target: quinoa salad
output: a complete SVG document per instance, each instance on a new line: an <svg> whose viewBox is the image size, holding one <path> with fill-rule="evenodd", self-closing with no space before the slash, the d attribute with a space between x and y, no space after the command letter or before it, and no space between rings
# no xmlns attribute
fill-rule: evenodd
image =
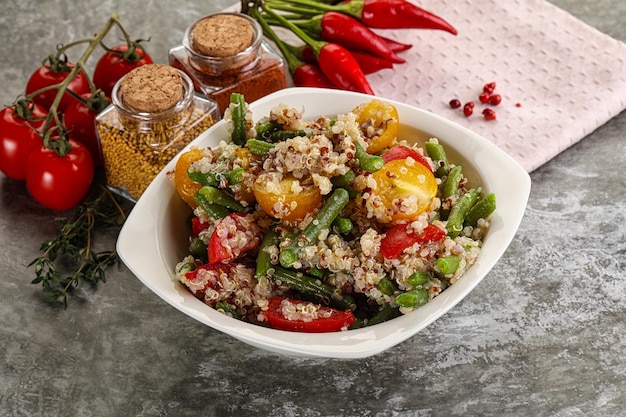
<svg viewBox="0 0 626 417"><path fill-rule="evenodd" d="M314 332L344 331L377 324L414 311L454 284L477 259L495 207L495 195L483 192L479 184L469 184L462 167L447 157L446 150L436 137L421 144L398 136L400 121L395 106L377 97L341 114L307 118L302 110L283 104L272 108L269 115L252 115L243 96L234 93L224 115L229 134L216 148L192 148L180 155L174 168L168 175L181 198L190 206L188 255L178 263L173 274L193 295L221 313L254 324L287 331Z"/></svg>

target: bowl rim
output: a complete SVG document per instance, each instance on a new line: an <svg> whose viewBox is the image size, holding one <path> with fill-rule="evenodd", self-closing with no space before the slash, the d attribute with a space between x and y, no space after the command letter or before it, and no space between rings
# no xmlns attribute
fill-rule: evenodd
<svg viewBox="0 0 626 417"><path fill-rule="evenodd" d="M498 206L477 261L459 280L428 303L411 313L377 325L343 332L310 334L281 331L244 322L223 315L196 298L173 278L173 267L170 272L161 254L168 246L158 240L160 223L171 204L184 204L170 185L166 173L174 168L178 156L168 163L156 177L136 203L120 232L116 246L121 260L142 283L165 301L183 313L215 329L253 346L276 353L290 356L336 358L361 358L376 355L410 338L446 313L468 295L484 278L500 259L513 239L524 215L531 187L530 176L513 158L484 137L443 117L411 105L379 97L339 90L302 87L290 87L273 93L249 104L255 119L267 114L258 110L283 103L296 108L301 102L304 106L304 117L309 118L322 115L307 113L306 106L312 104L331 108L345 102L358 104L376 98L389 102L398 108L401 124L413 126L402 117L409 115L421 123L418 128L437 138L448 148L453 148L462 155L461 146L469 147L477 162L470 162L481 178L486 189L507 196L503 201L498 200ZM183 149L181 153L193 146L205 147L214 135L226 135L225 121L221 120L200 135ZM454 137L440 137L434 131L454 132ZM161 199L169 196L169 204L153 204ZM161 258L161 262L154 262L155 257ZM353 107L338 111L350 111Z"/></svg>

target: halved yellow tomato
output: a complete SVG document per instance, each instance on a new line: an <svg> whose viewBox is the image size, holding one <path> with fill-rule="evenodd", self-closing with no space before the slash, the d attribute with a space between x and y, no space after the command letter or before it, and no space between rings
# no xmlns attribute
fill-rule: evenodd
<svg viewBox="0 0 626 417"><path fill-rule="evenodd" d="M398 113L396 107L389 103L378 99L374 99L369 102L359 105L353 111L357 116L357 122L359 123L365 139L368 144L367 152L371 154L375 154L391 145L398 135L399 121Z"/></svg>
<svg viewBox="0 0 626 417"><path fill-rule="evenodd" d="M268 181L261 175L254 184L254 195L261 208L269 215L276 218L289 221L295 221L303 219L306 215L320 206L322 198L321 192L317 186L313 185L303 186L296 186L294 177L290 176L286 176L280 180L278 189L274 190L270 187Z"/></svg>
<svg viewBox="0 0 626 417"><path fill-rule="evenodd" d="M176 164L173 177L176 190L182 199L191 207L195 209L197 205L194 198L195 194L203 185L190 179L187 172L191 164L203 157L203 151L200 149L194 148L180 155L180 156Z"/></svg>
<svg viewBox="0 0 626 417"><path fill-rule="evenodd" d="M438 189L435 177L431 171L422 164L413 162L409 164L406 160L393 160L386 163L383 168L372 174L377 184L376 189L371 192L378 196L386 208L392 213L391 221L404 220L413 220L430 207L432 200L436 197Z"/></svg>

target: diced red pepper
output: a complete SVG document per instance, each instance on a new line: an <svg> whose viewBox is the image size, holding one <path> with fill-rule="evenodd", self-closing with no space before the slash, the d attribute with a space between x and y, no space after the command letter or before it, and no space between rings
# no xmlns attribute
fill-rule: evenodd
<svg viewBox="0 0 626 417"><path fill-rule="evenodd" d="M192 227L192 232L193 236L197 236L199 235L201 231L206 230L210 225L210 223L204 222L202 222L198 217L194 217L191 219Z"/></svg>
<svg viewBox="0 0 626 417"><path fill-rule="evenodd" d="M394 146L384 153L381 156L386 163L393 160L405 159L409 157L420 163L432 171L432 169L428 161L425 157L415 150L406 146L400 145Z"/></svg>
<svg viewBox="0 0 626 417"><path fill-rule="evenodd" d="M446 232L440 228L432 224L427 225L424 229L422 233L417 234L408 232L409 223L396 225L391 228L385 233L385 237L382 239L380 253L387 259L394 259L400 256L404 250L412 246L416 243L437 242L446 237Z"/></svg>
<svg viewBox="0 0 626 417"><path fill-rule="evenodd" d="M251 216L240 213L232 213L218 221L209 241L208 248L208 253L209 263L224 262L239 258L245 253L258 247L261 241L262 235L262 231L254 221Z"/></svg>
<svg viewBox="0 0 626 417"><path fill-rule="evenodd" d="M341 331L343 329L347 329L351 326L355 319L351 310L347 310L343 311L328 307L318 305L311 302L289 299L278 297L273 297L268 299L269 307L265 314L271 327L275 329L297 332L317 333ZM285 317L282 311L283 301L304 306L313 306L318 309L318 317L311 320L291 320Z"/></svg>

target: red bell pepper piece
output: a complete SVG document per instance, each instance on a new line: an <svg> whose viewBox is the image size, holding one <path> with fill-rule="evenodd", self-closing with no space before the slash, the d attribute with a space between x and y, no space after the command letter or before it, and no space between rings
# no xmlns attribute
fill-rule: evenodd
<svg viewBox="0 0 626 417"><path fill-rule="evenodd" d="M387 259L394 259L401 255L403 251L416 243L437 242L446 237L446 232L440 228L432 224L427 225L424 229L422 233L418 234L408 232L409 224L399 224L392 227L385 233L385 237L382 239L380 253Z"/></svg>
<svg viewBox="0 0 626 417"><path fill-rule="evenodd" d="M191 219L192 227L192 232L193 236L198 236L201 231L207 229L210 225L210 223L204 222L202 222L198 217L194 217Z"/></svg>
<svg viewBox="0 0 626 417"><path fill-rule="evenodd" d="M265 314L271 327L275 329L298 332L316 333L329 332L334 332L349 328L355 320L354 316L351 310L347 310L343 311L328 307L320 306L310 302L276 297L268 298L269 307ZM308 307L315 306L318 310L318 317L311 320L306 321L302 319L294 320L285 317L282 311L283 302L287 302Z"/></svg>
<svg viewBox="0 0 626 417"><path fill-rule="evenodd" d="M420 163L432 171L431 166L426 158L415 150L411 148L401 145L396 145L391 148L387 151L381 155L385 163L393 160L404 159L410 157L416 161L416 162Z"/></svg>
<svg viewBox="0 0 626 417"><path fill-rule="evenodd" d="M208 244L208 258L210 264L229 261L239 258L245 253L258 247L261 241L262 235L261 229L252 221L250 216L245 215L242 213L232 213L217 222Z"/></svg>
<svg viewBox="0 0 626 417"><path fill-rule="evenodd" d="M325 41L339 44L347 49L367 52L371 54L395 63L405 63L404 59L400 57L390 48L385 40L381 38L374 32L355 18L339 12L326 12L298 25L302 27L315 35Z"/></svg>

